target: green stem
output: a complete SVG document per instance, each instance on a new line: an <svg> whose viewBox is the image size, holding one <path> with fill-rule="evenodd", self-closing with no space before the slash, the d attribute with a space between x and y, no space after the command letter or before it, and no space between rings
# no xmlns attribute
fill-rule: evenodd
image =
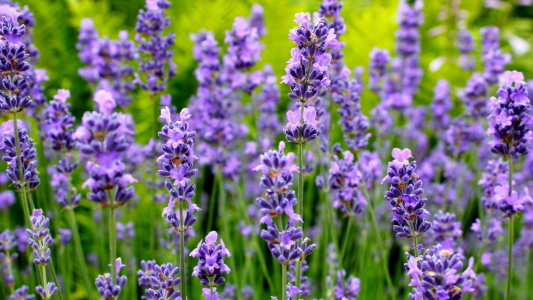
<svg viewBox="0 0 533 300"><path fill-rule="evenodd" d="M156 195L157 191L156 184L157 160L157 152L156 147L153 147L152 152L153 157L151 175L151 179L152 183L150 189L153 203L150 210L151 220L156 220ZM155 98L155 94L150 93L150 97L152 104L153 116L152 131L154 142L157 141L158 135L158 104ZM155 253L155 238L153 238L155 227L154 222L149 222L149 227L150 235L149 242L150 250L153 256Z"/></svg>
<svg viewBox="0 0 533 300"><path fill-rule="evenodd" d="M109 201L110 199L109 212L109 246L111 266L112 278L112 283L116 285L116 276L117 278L115 260L116 262L116 234L115 209L114 196L112 192L108 191Z"/></svg>
<svg viewBox="0 0 533 300"><path fill-rule="evenodd" d="M10 251L6 249L7 275L14 279L12 268L12 264ZM10 294L14 294L14 285L13 283L8 285L9 291L10 289ZM8 228L10 227L5 227Z"/></svg>
<svg viewBox="0 0 533 300"><path fill-rule="evenodd" d="M71 229L74 242L75 249L78 260L79 266L81 270L84 283L87 291L88 299L93 299L92 294L92 287L88 272L84 253L79 234L79 230L78 228L75 214L72 208L68 208L67 211L69 221ZM66 276L66 274L63 275Z"/></svg>
<svg viewBox="0 0 533 300"><path fill-rule="evenodd" d="M185 231L184 225L183 206L183 201L179 201L180 219L180 269L182 274L186 273L185 272L185 249L184 245L185 243L184 239ZM182 276L181 285L181 295L182 299L187 299L186 296L186 281L184 277L185 276Z"/></svg>
<svg viewBox="0 0 533 300"><path fill-rule="evenodd" d="M508 257L507 283L506 290L506 295L505 300L511 300L511 288L512 274L513 252L514 230L514 220L512 214L509 217L509 222ZM511 196L513 188L513 164L512 157L508 157L508 186L509 184L508 196Z"/></svg>
<svg viewBox="0 0 533 300"><path fill-rule="evenodd" d="M510 300L511 298L511 284L512 278L513 252L514 230L514 220L513 216L509 216L509 224L508 255L508 268L506 292L506 296L505 298L506 300Z"/></svg>
<svg viewBox="0 0 533 300"><path fill-rule="evenodd" d="M232 229L230 225L230 221L220 215L219 220L225 226L222 226L221 235L224 239L225 242L228 247L226 248L233 250L233 241L230 237L229 233ZM219 212L226 212L226 193L225 193L223 177L221 168L218 168L216 175L218 178L217 180L219 184L220 198L220 208ZM231 272L233 281L238 288L242 287L242 284L240 284L240 280L242 280L242 277L237 278L237 272ZM235 262L235 256L230 256L230 261L234 268L238 268Z"/></svg>
<svg viewBox="0 0 533 300"><path fill-rule="evenodd" d="M303 145L301 142L298 146L298 156L299 170L298 183L297 206L297 211L303 221L303 217L304 209L303 211L304 189L304 180L303 163L304 159L303 154ZM295 277L296 287L300 288L301 278L301 260L296 261L296 272ZM303 103L302 105L302 117L303 115ZM299 221L296 226L300 225ZM303 231L303 224L301 224L302 228ZM301 244L301 238L299 242Z"/></svg>
<svg viewBox="0 0 533 300"><path fill-rule="evenodd" d="M215 201L215 195L217 191L218 183L216 182L220 179L219 178L218 176L215 176L214 181L215 181L212 188L211 193L209 200L209 204L208 225L206 229L207 230L206 234L207 233L212 229L212 224L214 217Z"/></svg>
<svg viewBox="0 0 533 300"><path fill-rule="evenodd" d="M363 185L363 192L365 196L368 200L368 210L370 214L372 220L372 224L376 233L376 239L377 237L376 245L384 245L381 235L380 229L379 229L372 201L369 196L368 190ZM388 270L386 252L379 250L381 257L383 271L385 276L389 291L392 298L394 300L396 299L396 295L394 287Z"/></svg>
<svg viewBox="0 0 533 300"><path fill-rule="evenodd" d="M286 292L287 280L287 265L283 264L282 267L282 295L281 299L284 300L288 299L287 298Z"/></svg>
<svg viewBox="0 0 533 300"><path fill-rule="evenodd" d="M341 265L344 260L348 242L349 238L350 238L354 223L354 219L353 217L349 217L346 234L345 232L344 237L344 238L342 247L340 259Z"/></svg>

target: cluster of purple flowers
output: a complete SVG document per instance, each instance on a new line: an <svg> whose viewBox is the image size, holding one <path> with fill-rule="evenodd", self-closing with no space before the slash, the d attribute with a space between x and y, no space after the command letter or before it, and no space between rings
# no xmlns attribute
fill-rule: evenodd
<svg viewBox="0 0 533 300"><path fill-rule="evenodd" d="M367 206L367 202L359 187L362 185L362 174L359 168L359 162L354 161L354 155L349 151L343 151L343 159L339 159L335 154L329 171L329 178L328 180L330 193L331 203L334 208L341 209L344 215L352 217L363 212Z"/></svg>
<svg viewBox="0 0 533 300"><path fill-rule="evenodd" d="M470 258L468 267L462 273L463 264L461 255L454 251L443 248L439 244L423 254L420 259L407 254L408 263L405 265L408 272L412 279L409 285L414 287L413 293L408 295L411 300L434 299L452 299L457 300L462 299L465 294L473 292L471 279L476 279L476 275L473 270L473 258Z"/></svg>
<svg viewBox="0 0 533 300"><path fill-rule="evenodd" d="M523 75L522 73L515 71L508 71L503 74L502 83L497 91L498 98L491 97L490 102L491 113L488 119L489 123L489 128L486 133L492 135L493 140L490 143L492 152L499 155L516 158L526 155L529 151L528 144L532 137L532 133L529 128L532 124L532 120L530 114L531 108Z"/></svg>
<svg viewBox="0 0 533 300"><path fill-rule="evenodd" d="M139 71L146 74L146 80L144 81L137 75L136 81L140 85L142 89L154 94L161 92L165 89L167 82L176 75L175 70L176 66L172 60L172 56L174 52L171 47L174 43L174 33L170 33L164 37L163 31L170 26L170 18L165 17L165 11L172 5L166 0L146 0L146 10L140 10L137 17L135 41L139 44L135 55L140 64Z"/></svg>
<svg viewBox="0 0 533 300"><path fill-rule="evenodd" d="M288 141L298 144L305 143L316 139L318 135L317 126L318 123L316 111L312 103L319 94L322 89L327 89L331 83L328 73L328 68L330 64L332 57L327 51L338 43L333 28L329 28L325 20L321 18L312 23L309 14L303 13L297 13L295 22L300 25L290 31L289 37L298 47L291 49L291 57L285 70L287 74L282 77L282 82L289 85L291 89L290 98L297 101L299 105L296 111L288 111L287 116L289 121L284 130Z"/></svg>
<svg viewBox="0 0 533 300"><path fill-rule="evenodd" d="M61 157L58 164L52 171L52 179L51 184L53 188L55 196L55 200L62 206L66 208L72 208L76 207L81 199L81 194L71 193L70 188L70 176L78 166L78 162L74 160L73 154L71 152L76 145L73 136L73 131L72 127L75 119L70 112L70 105L66 102L70 95L70 91L66 90L59 90L55 96L53 101L50 101L43 111L44 119L43 140L47 141L52 149L58 153Z"/></svg>
<svg viewBox="0 0 533 300"><path fill-rule="evenodd" d="M211 299L218 299L218 293L215 293L215 287L225 282L224 273L229 274L231 270L224 262L224 257L228 257L231 256L230 252L225 247L224 242L220 238L220 244L215 245L218 239L218 235L214 230L205 237L205 243L202 239L196 248L190 254L190 256L198 258L198 264L194 267L192 275L198 277L201 285L209 289L204 289L204 295L206 295L206 300Z"/></svg>
<svg viewBox="0 0 533 300"><path fill-rule="evenodd" d="M125 137L131 132L125 123L125 114L112 112L117 105L110 92L101 90L95 93L94 99L98 106L99 111L87 112L83 115L82 124L74 132L73 137L77 142L77 148L83 156L90 159L85 165L90 177L84 182L83 187L89 187L91 191L87 196L89 200L99 204L103 207L111 206L116 207L124 205L134 197L134 189L128 185L137 181L133 176L125 172L125 165L121 160L121 155L127 150L129 145Z"/></svg>
<svg viewBox="0 0 533 300"><path fill-rule="evenodd" d="M127 277L123 275L124 276L118 276L121 268L125 266L122 262L121 258L117 258L115 262L116 278L116 285L113 281L113 277L111 273L107 273L100 275L95 279L95 283L98 293L102 296L101 300L116 300L126 285L127 281Z"/></svg>
<svg viewBox="0 0 533 300"><path fill-rule="evenodd" d="M124 107L128 106L133 98L129 94L134 88L133 77L134 69L129 65L134 58L134 45L133 41L129 40L127 31L123 31L119 32L119 40L111 40L107 37L100 39L97 31L94 27L94 23L92 19L84 18L81 23L77 46L79 59L87 66L78 70L79 75L84 78L87 82L97 84L96 89L109 91L113 96L119 106Z"/></svg>
<svg viewBox="0 0 533 300"><path fill-rule="evenodd" d="M336 36L337 40L339 40L340 36L346 32L346 26L343 17L339 15L344 5L338 0L324 0L319 5L319 16L324 19L330 29L333 29ZM342 50L345 46L345 42L338 42L334 45L331 45L331 63L332 71L331 77L334 79L342 70L344 65L343 60L343 56Z"/></svg>
<svg viewBox="0 0 533 300"><path fill-rule="evenodd" d="M382 90L381 83L382 80L386 74L387 68L387 64L390 60L389 50L385 49L374 47L370 53L370 61L369 70L370 74L369 79L370 90L376 93L378 93Z"/></svg>
<svg viewBox="0 0 533 300"><path fill-rule="evenodd" d="M264 197L260 197L256 200L261 209L262 217L260 222L267 225L267 229L261 231L261 238L268 242L268 246L273 256L282 264L287 265L292 261L302 260L313 252L316 245L308 245L309 239L304 239L302 244L298 246L297 241L303 238L304 235L301 227L295 227L296 222L302 222L301 216L294 212L294 206L297 202L294 191L289 189L292 184L293 177L292 173L299 171L297 166L293 164L294 158L294 153L284 154L285 143L280 142L279 151L270 150L262 155L260 159L262 163L254 169L262 173L260 184L262 188L266 191ZM282 217L285 214L288 218L286 225L283 225Z"/></svg>
<svg viewBox="0 0 533 300"><path fill-rule="evenodd" d="M511 62L511 58L510 54L504 53L500 50L499 28L497 27L490 26L481 28L480 32L482 36L482 57L484 68L483 76L488 84L492 85L497 83L500 76L504 71L507 64Z"/></svg>
<svg viewBox="0 0 533 300"><path fill-rule="evenodd" d="M34 255L33 263L42 268L43 286L37 286L35 290L43 299L50 299L58 290L54 282L46 282L46 273L45 266L51 262L51 253L50 246L53 246L54 241L50 234L48 227L49 225L49 219L43 215L42 209L35 209L30 217L31 225L31 229L26 230L31 238L28 238L28 243L33 250L33 257Z"/></svg>
<svg viewBox="0 0 533 300"><path fill-rule="evenodd" d="M382 181L382 185L385 181L391 184L390 190L386 192L385 197L389 202L393 215L392 221L399 223L393 227L397 237L413 238L416 242L416 238L422 235L431 228L431 222L424 220L430 213L423 207L428 200L420 198L423 195L422 182L416 173L416 161L408 162L412 155L409 149L400 150L396 148L391 152L394 160L390 162L389 161L387 175Z"/></svg>
<svg viewBox="0 0 533 300"><path fill-rule="evenodd" d="M181 299L180 295L180 291L176 288L181 281L181 277L178 277L180 271L178 267L174 267L172 263L157 265L155 261L141 261L142 270L137 271L138 277L139 275L138 283L140 287L145 287L147 296L142 296L141 300L168 300Z"/></svg>
<svg viewBox="0 0 533 300"><path fill-rule="evenodd" d="M17 119L18 127L18 132L16 137L14 133L14 122L10 120L3 124L4 129L9 129L3 132L2 150L6 153L1 159L9 164L6 170L7 177L11 180L16 188L21 191L30 192L36 189L40 183L36 166L37 165L35 145L33 140L29 138L27 130L21 126L22 122ZM19 152L20 154L20 160L16 157ZM21 167L19 170L19 161L21 163Z"/></svg>
<svg viewBox="0 0 533 300"><path fill-rule="evenodd" d="M14 252L11 252L15 245L15 237L11 231L7 229L0 233L0 265L2 268L2 277L5 283L8 287L13 288L15 284L14 279L15 281L13 270L13 264L18 257L18 253Z"/></svg>
<svg viewBox="0 0 533 300"><path fill-rule="evenodd" d="M461 222L456 221L456 215L452 213L444 213L441 211L434 215L433 228L434 239L436 243L441 245L442 249L449 250L454 250L457 238L462 235Z"/></svg>
<svg viewBox="0 0 533 300"><path fill-rule="evenodd" d="M159 175L170 178L174 181L165 181L165 186L170 194L170 199L168 205L163 211L163 215L172 226L173 230L183 232L188 229L195 223L197 218L193 214L194 211L199 209L191 200L197 185L190 183L190 178L198 173L198 169L193 169L193 162L198 159L194 154L194 143L193 139L197 133L190 131L188 120L191 116L186 108L182 110L178 121L173 121L171 117L170 111L167 107L161 110L161 116L167 123L158 134L165 142L161 147L164 154L158 158L162 161L162 169L158 170ZM176 201L181 202L188 201L188 209L184 217L180 210L180 216L176 215L174 208Z"/></svg>
<svg viewBox="0 0 533 300"><path fill-rule="evenodd" d="M487 98L488 96L488 87L486 82L483 76L479 73L473 73L470 79L467 81L466 86L461 93L461 99L465 104L467 108L466 114L475 120L482 118L483 119L487 117L489 113L488 112Z"/></svg>
<svg viewBox="0 0 533 300"><path fill-rule="evenodd" d="M475 45L473 37L471 32L463 28L458 34L457 47L460 53L459 60L459 64L462 69L469 71L475 69L476 61L475 56L470 54L475 50Z"/></svg>
<svg viewBox="0 0 533 300"><path fill-rule="evenodd" d="M371 134L366 132L370 129L370 123L367 117L361 112L360 99L360 95L362 88L361 83L355 79L350 77L350 72L345 66L341 73L336 77L331 86L333 102L339 104L341 107L337 110L341 117L338 123L341 125L341 130L345 133L344 138L349 149L357 153L367 147Z"/></svg>
<svg viewBox="0 0 533 300"><path fill-rule="evenodd" d="M430 106L433 114L432 123L434 129L441 132L447 129L451 119L449 113L453 106L451 99L450 85L448 81L444 79L440 79L434 89L434 96L433 101Z"/></svg>

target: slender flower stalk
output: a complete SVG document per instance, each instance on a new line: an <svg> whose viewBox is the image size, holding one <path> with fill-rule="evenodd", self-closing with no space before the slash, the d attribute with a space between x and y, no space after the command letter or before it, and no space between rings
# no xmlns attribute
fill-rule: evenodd
<svg viewBox="0 0 533 300"><path fill-rule="evenodd" d="M10 294L14 294L15 279L13 269L13 262L15 262L18 257L18 253L15 252L11 253L15 245L15 237L11 231L6 229L0 235L0 265L2 268L2 275L5 285L9 288Z"/></svg>

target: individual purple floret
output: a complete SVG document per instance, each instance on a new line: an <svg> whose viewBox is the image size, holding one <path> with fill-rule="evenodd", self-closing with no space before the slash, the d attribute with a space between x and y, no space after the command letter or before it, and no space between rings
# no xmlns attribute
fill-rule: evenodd
<svg viewBox="0 0 533 300"><path fill-rule="evenodd" d="M166 300L181 299L180 292L177 288L182 279L178 276L180 271L178 267L174 267L172 263L162 264L161 266L157 265L155 261L142 261L141 264L143 270L139 270L137 273L139 277L139 286L147 288L146 291L147 296L142 296L141 300Z"/></svg>
<svg viewBox="0 0 533 300"><path fill-rule="evenodd" d="M461 272L463 265L460 254L452 250L444 249L440 245L436 245L430 250L428 250L419 258L406 254L408 262L405 266L408 274L412 278L408 286L413 286L413 293L408 295L411 300L434 299L449 299L457 300L462 299L465 294L473 292L471 279L476 280L476 275L472 269L474 261L473 256L469 260L469 265L465 270Z"/></svg>
<svg viewBox="0 0 533 300"><path fill-rule="evenodd" d="M261 238L268 242L268 246L272 254L281 264L288 265L291 261L302 260L307 256L311 254L316 245L307 245L309 240L305 239L301 245L297 245L297 241L303 238L304 235L301 227L295 227L296 222L302 222L301 216L294 212L294 206L297 202L294 191L289 189L292 184L293 177L292 173L298 172L298 167L293 164L294 153L284 154L285 143L280 142L279 151L271 150L261 155L261 164L254 169L260 171L263 175L260 182L261 187L266 190L265 197L259 197L256 201L261 208L262 217L260 222L267 225L267 230L263 229L261 233ZM276 221L281 221L282 215L286 215L288 219L284 228L279 228ZM278 223L282 225L283 221Z"/></svg>
<svg viewBox="0 0 533 300"><path fill-rule="evenodd" d="M95 284L97 288L98 293L102 296L99 300L113 300L117 299L121 292L124 288L127 282L127 277L123 275L124 276L118 276L121 268L126 266L122 264L121 258L116 258L116 275L117 284L113 283L113 279L111 273L106 273L103 275L99 275L95 280Z"/></svg>
<svg viewBox="0 0 533 300"><path fill-rule="evenodd" d="M349 151L343 151L343 159L339 159L336 155L333 156L333 160L330 165L328 184L329 182L330 197L331 203L333 207L341 210L345 216L353 217L363 212L367 205L367 201L360 189L362 177L362 173L359 169L359 164L356 160L354 163L354 155Z"/></svg>
<svg viewBox="0 0 533 300"><path fill-rule="evenodd" d="M497 91L498 98L491 97L490 101L491 113L488 119L489 127L487 134L491 135L493 139L490 143L492 152L507 158L509 156L516 158L523 156L529 153L528 144L532 137L530 128L532 120L530 114L531 108L524 80L523 74L516 71L508 71L503 74L502 83Z"/></svg>
<svg viewBox="0 0 533 300"><path fill-rule="evenodd" d="M24 190L28 193L36 189L40 183L36 166L37 162L36 158L37 156L34 141L30 138L26 129L18 125L18 138L20 150L20 160L22 163L22 173L19 173L18 166L16 139L14 135L14 130L13 121L7 121L2 124L2 129L5 130L3 134L3 146L2 150L6 153L1 159L8 164L6 171L8 178L13 182L13 186L22 192L24 186ZM21 179L20 174L24 174ZM17 122L18 124L22 122Z"/></svg>
<svg viewBox="0 0 533 300"><path fill-rule="evenodd" d="M165 186L170 194L170 198L168 206L163 211L163 215L172 226L173 230L183 232L192 226L196 221L197 217L193 215L194 211L200 209L191 201L197 185L191 183L190 178L198 173L198 169L193 169L194 161L198 159L194 154L194 138L196 134L194 131L190 131L188 120L191 116L186 108L181 111L179 121L172 120L168 107L165 108L161 110L161 117L167 123L158 134L165 142L161 147L163 154L158 160L162 162L162 168L158 172L160 176L167 177L174 181L166 181ZM185 200L189 204L185 216L183 215L182 204ZM176 201L178 201L180 208L180 215L176 215L175 208Z"/></svg>
<svg viewBox="0 0 533 300"><path fill-rule="evenodd" d="M387 182L391 184L390 190L386 192L385 197L389 202L393 215L392 222L399 224L392 226L395 232L397 237L413 238L415 250L417 254L417 237L421 236L431 228L431 223L423 219L430 214L424 207L427 200L420 197L423 195L422 182L416 173L416 161L409 162L409 158L412 158L411 150L407 149L400 150L396 148L391 152L394 160L388 163L388 167L387 176L383 179L381 183Z"/></svg>
<svg viewBox="0 0 533 300"><path fill-rule="evenodd" d="M454 250L457 238L462 235L461 222L456 221L456 217L455 214L449 213L444 213L440 211L434 216L433 227L434 239L436 243L440 244L444 250Z"/></svg>
<svg viewBox="0 0 533 300"><path fill-rule="evenodd" d="M32 295L28 295L29 291L29 288L26 286L21 286L20 288L15 290L14 294L10 295L8 298L8 300L34 300L36 296Z"/></svg>
<svg viewBox="0 0 533 300"><path fill-rule="evenodd" d="M369 55L370 57L369 74L370 72L369 79L370 90L378 94L381 90L381 82L386 73L387 64L390 60L389 50L385 49L374 47Z"/></svg>
<svg viewBox="0 0 533 300"><path fill-rule="evenodd" d="M15 280L13 270L13 264L18 257L18 253L12 251L16 244L15 237L10 230L5 230L0 233L0 265L2 268L2 278L4 282L8 287L13 288L15 284Z"/></svg>
<svg viewBox="0 0 533 300"><path fill-rule="evenodd" d="M61 246L65 246L71 241L72 235L72 231L68 229L59 228L58 230L59 234L59 238L60 244Z"/></svg>
<svg viewBox="0 0 533 300"><path fill-rule="evenodd" d="M345 280L346 273L345 269L337 272L336 279L336 283L334 287L334 291L333 291L335 299L350 300L356 300L358 295L360 291L360 279L355 277L351 275Z"/></svg>
<svg viewBox="0 0 533 300"><path fill-rule="evenodd" d="M471 32L463 28L458 34L457 47L460 53L459 60L459 64L462 69L470 71L474 69L476 61L475 56L470 54L475 50L475 45L473 37Z"/></svg>
<svg viewBox="0 0 533 300"><path fill-rule="evenodd" d="M46 279L46 271L45 267L51 262L51 253L50 246L53 246L54 240L51 236L48 228L49 224L49 219L43 215L42 209L35 209L30 217L31 229L27 229L27 233L29 234L28 243L33 250L33 263L40 267L43 276L42 278ZM37 286L35 290L43 299L48 299L59 290L58 289L54 282L43 282L44 286Z"/></svg>
<svg viewBox="0 0 533 300"><path fill-rule="evenodd" d="M161 92L165 89L168 81L176 75L175 70L176 66L172 60L172 56L174 51L170 49L174 42L175 33L169 33L167 36L163 35L163 31L170 26L170 18L165 17L165 11L172 5L166 0L146 0L146 10L140 10L137 18L135 39L138 44L137 53L137 59L140 64L139 71L146 74L146 78L143 82L138 76L137 81L142 89L154 94Z"/></svg>
<svg viewBox="0 0 533 300"><path fill-rule="evenodd" d="M210 288L213 288L225 282L223 275L224 273L229 274L231 270L224 262L224 257L228 257L232 255L230 253L225 247L221 238L220 240L220 244L215 245L218 239L218 235L214 230L206 236L205 241L201 240L196 249L191 252L190 256L198 258L198 264L194 267L192 275L198 277L202 286Z"/></svg>
<svg viewBox="0 0 533 300"><path fill-rule="evenodd" d="M434 96L433 101L430 106L433 114L433 117L431 121L434 129L441 133L447 129L451 119L449 113L449 111L453 108L453 104L451 100L451 96L450 85L448 81L444 79L440 79L437 84L434 90Z"/></svg>

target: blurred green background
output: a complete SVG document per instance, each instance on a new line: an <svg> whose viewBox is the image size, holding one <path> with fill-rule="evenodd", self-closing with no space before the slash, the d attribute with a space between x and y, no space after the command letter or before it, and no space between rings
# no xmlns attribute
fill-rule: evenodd
<svg viewBox="0 0 533 300"><path fill-rule="evenodd" d="M502 30L502 46L505 52L513 53L513 62L507 68L521 70L527 78L533 78L533 52L531 48L525 53L517 53L509 41L516 44L533 45L533 7L516 6L517 0L503 1L499 9L484 8L482 0L431 0L424 3L425 20L421 29L422 37L421 65L425 71L419 93L416 97L415 104L430 103L436 81L440 78L447 78L456 90L463 87L471 73L459 68L455 61L458 53L455 47L455 34L460 26L464 26L472 31L476 37L478 59L477 70L483 70L479 58L479 27L497 24ZM101 36L109 36L116 39L119 30L128 30L133 37L137 13L145 5L143 0L25 0L20 3L28 6L35 16L35 43L41 52L41 58L38 67L47 69L50 80L45 84L49 98L59 88L71 89L75 116L79 116L91 107L91 89L76 72L82 65L78 58L75 47L80 21L86 17L93 18ZM178 65L178 76L169 84L169 90L178 108L184 107L190 96L195 92L197 83L192 73L197 63L192 58L192 43L188 34L204 29L213 31L217 39L223 45L224 31L230 29L235 16L248 16L252 3L259 2L264 8L268 33L262 40L265 46L261 61L255 68L260 68L265 63L271 63L278 77L284 74L284 67L293 44L287 37L289 30L295 25L293 21L295 13L304 11L313 12L318 10L318 0L196 0L174 0L168 12L171 18L171 30L176 32L175 61ZM393 53L394 33L397 28L396 16L398 0L346 0L342 14L347 25L347 33L340 38L346 43L345 54L346 65L351 69L359 65L367 67L369 60L368 54L374 46L388 49ZM141 142L148 139L150 122L141 112L150 106L149 99L137 90L136 95L130 110L136 120ZM367 112L378 100L373 94L366 92L362 98L363 108ZM436 58L448 60L437 70L430 70L429 66ZM282 85L282 103L287 103L286 92L288 88Z"/></svg>

